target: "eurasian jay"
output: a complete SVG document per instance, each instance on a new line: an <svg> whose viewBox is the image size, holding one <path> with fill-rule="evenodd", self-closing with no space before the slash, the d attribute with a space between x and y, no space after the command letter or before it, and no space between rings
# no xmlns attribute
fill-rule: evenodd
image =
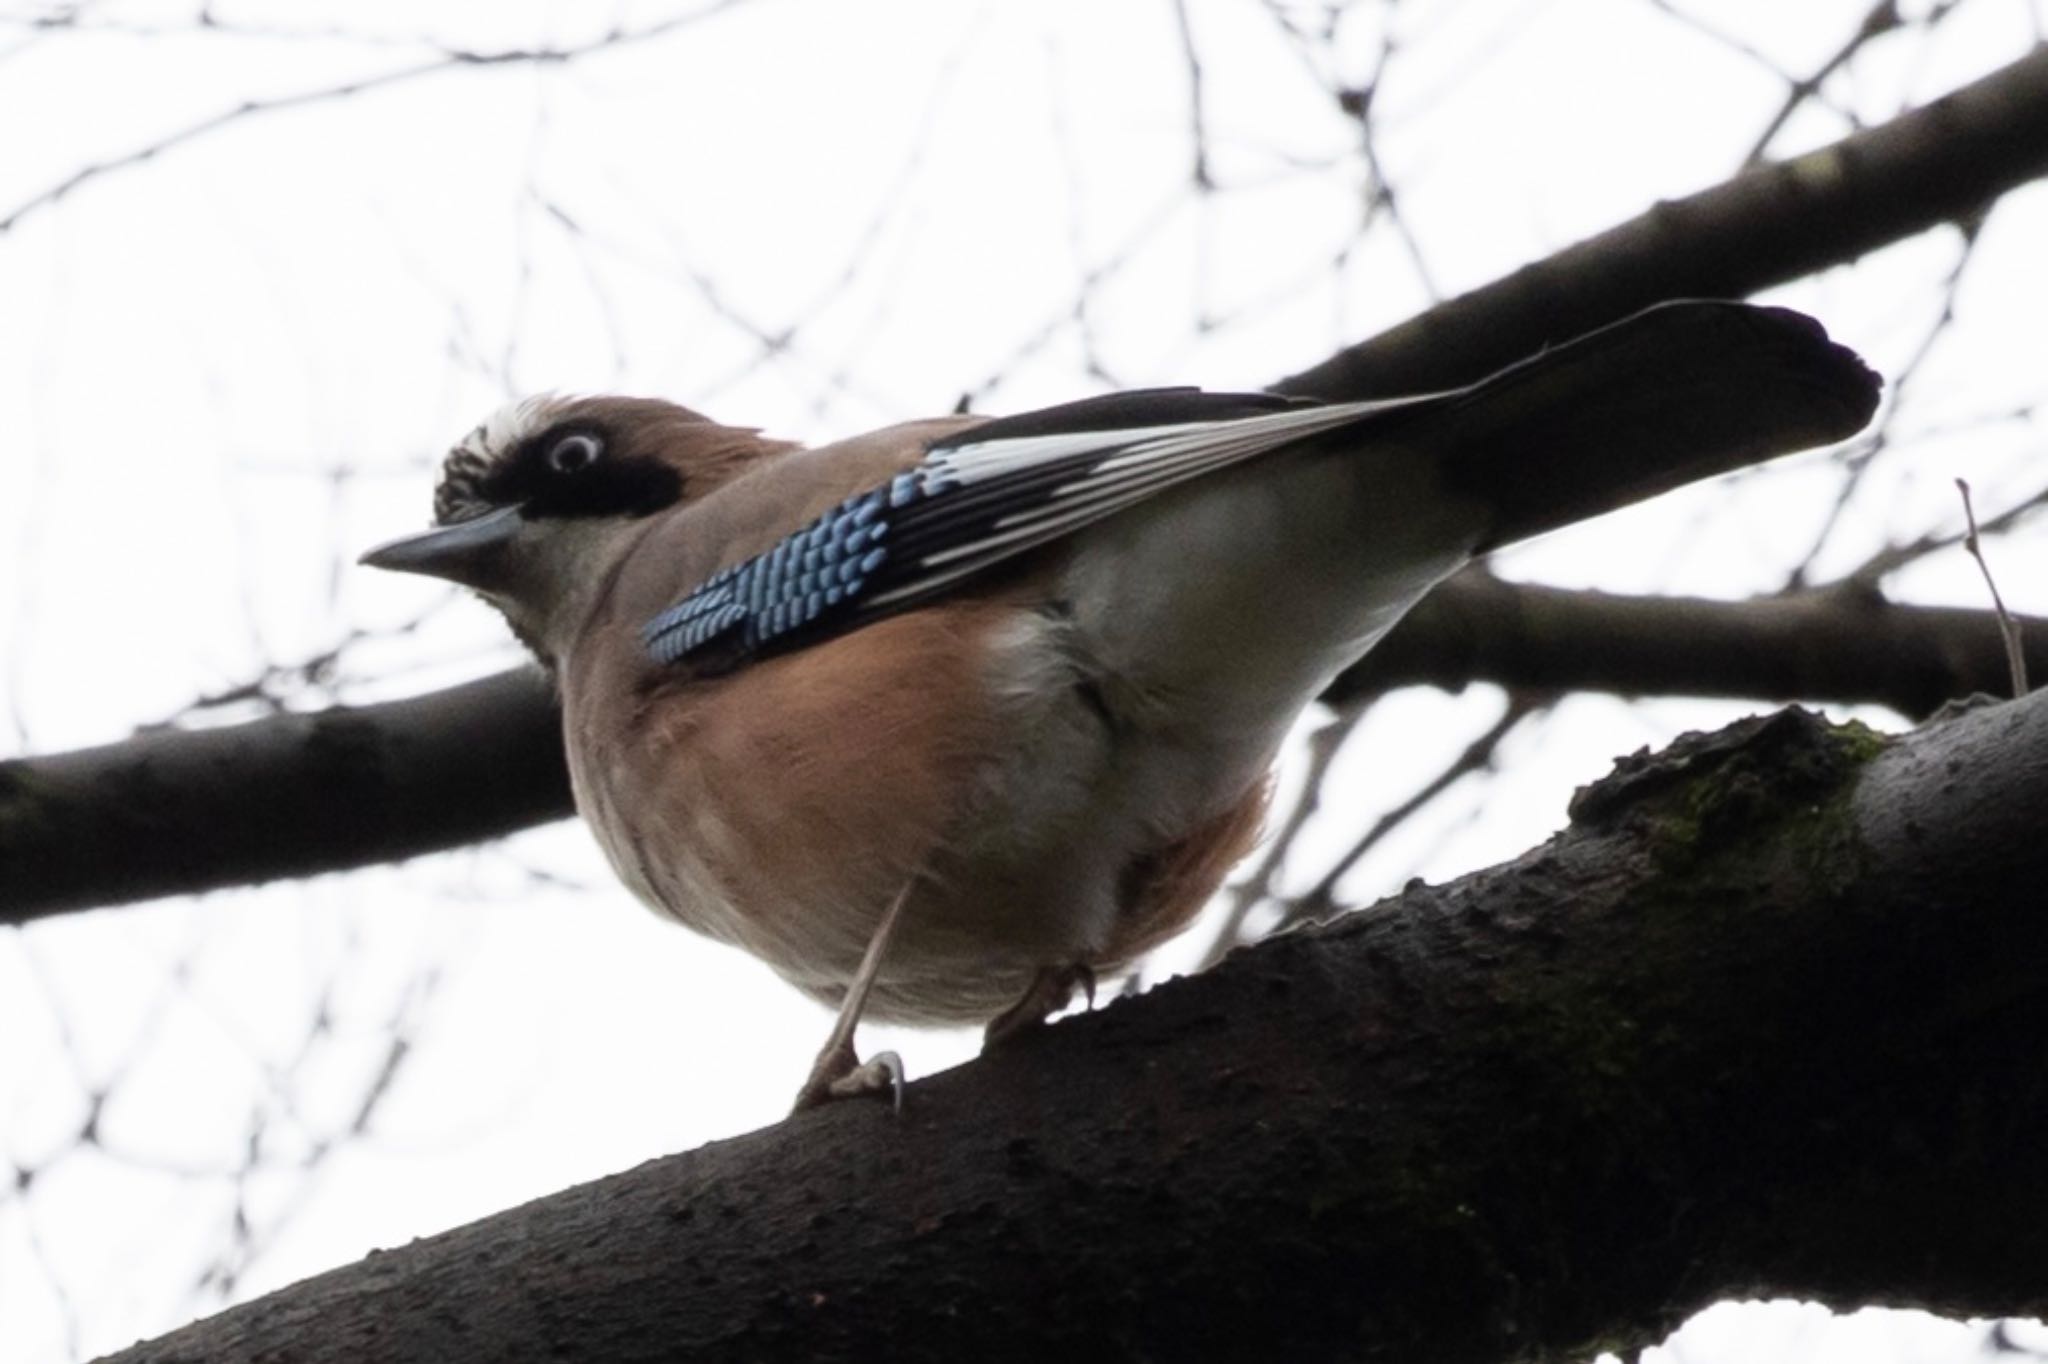
<svg viewBox="0 0 2048 1364"><path fill-rule="evenodd" d="M858 1062L852 1032L861 1015L914 1024L986 1023L991 1042L1033 1025L1184 927L1259 833L1275 751L1300 712L1425 594L1479 554L1708 476L1856 434L1874 413L1881 380L1806 316L1728 302L1676 302L1577 338L1461 389L1415 397L1333 404L1176 388L1119 393L998 419L971 414L913 421L808 450L653 399L540 397L504 408L447 455L435 497L435 527L370 551L364 563L466 583L494 605L558 681L575 800L622 881L658 912L763 959L799 990L841 1010L798 1103L902 1084L893 1056Z"/></svg>

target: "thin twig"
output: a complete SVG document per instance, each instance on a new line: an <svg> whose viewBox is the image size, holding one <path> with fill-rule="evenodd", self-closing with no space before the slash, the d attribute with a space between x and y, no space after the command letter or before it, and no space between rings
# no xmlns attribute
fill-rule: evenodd
<svg viewBox="0 0 2048 1364"><path fill-rule="evenodd" d="M1809 586L1816 561L1828 547L1874 462L1893 448L1892 429L1906 397L1937 346L1955 322L1956 303L1966 272L1975 259L1989 206L1953 223L1961 238L1958 255L1943 281L1943 305L1910 357L1889 376L1889 399L1873 428L1842 448L1842 464L1846 475L1809 549L1787 578L1784 590L1791 593Z"/></svg>
<svg viewBox="0 0 2048 1364"><path fill-rule="evenodd" d="M1372 708L1373 697L1342 708L1336 719L1308 736L1308 766L1300 794L1290 810L1283 826L1269 835L1254 868L1225 893L1228 906L1202 958L1201 969L1207 970L1234 948L1246 944L1245 925L1255 909L1276 897L1274 883L1282 862L1303 826L1322 809L1325 776L1341 748Z"/></svg>
<svg viewBox="0 0 2048 1364"><path fill-rule="evenodd" d="M1892 545L1873 554L1854 569L1835 579L1835 583L1852 582L1875 589L1882 579L1930 555L1964 543L1969 533L1931 531L1907 543ZM2048 486L2044 486L1994 516L1981 522L1977 529L1980 534L1998 535L2020 528L2048 507Z"/></svg>
<svg viewBox="0 0 2048 1364"><path fill-rule="evenodd" d="M1976 561L1987 585L2006 650L2014 698L2026 695L2029 689L2020 625L2005 607L1983 553L1967 481L1959 477L1954 480L1962 499L1968 530L1963 542L1966 549Z"/></svg>
<svg viewBox="0 0 2048 1364"><path fill-rule="evenodd" d="M1864 16L1853 35L1809 76L1792 80L1785 99L1776 113L1755 141L1742 162L1746 167L1762 164L1771 143L1807 100L1817 97L1825 81L1857 56L1873 40L1900 27L1904 22L1895 0L1879 0Z"/></svg>
<svg viewBox="0 0 2048 1364"><path fill-rule="evenodd" d="M1500 744L1524 719L1553 705L1558 698L1553 692L1510 692L1504 713L1433 778L1404 801L1381 816L1330 869L1311 890L1290 904L1276 929L1327 916L1336 910L1335 891L1339 882L1354 869L1373 848L1407 820L1468 775L1493 766Z"/></svg>
<svg viewBox="0 0 2048 1364"><path fill-rule="evenodd" d="M146 162L258 115L340 100L448 72L486 67L564 65L597 53L657 38L737 4L740 0L715 0L704 8L666 18L637 29L615 29L585 43L558 48L529 48L489 51L449 48L418 64L273 97L246 99L125 152L78 168L0 213L0 236L9 233L32 214L56 204L87 184Z"/></svg>
<svg viewBox="0 0 2048 1364"><path fill-rule="evenodd" d="M1185 0L1174 0L1173 6L1180 43L1187 72L1190 113L1190 128L1193 151L1191 170L1193 184L1200 193L1215 189L1215 182L1210 169L1204 86L1204 74Z"/></svg>

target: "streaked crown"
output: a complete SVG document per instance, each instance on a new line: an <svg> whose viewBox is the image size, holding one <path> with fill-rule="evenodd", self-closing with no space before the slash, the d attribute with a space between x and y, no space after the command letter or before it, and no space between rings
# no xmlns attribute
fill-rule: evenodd
<svg viewBox="0 0 2048 1364"><path fill-rule="evenodd" d="M648 515L709 490L759 456L785 447L742 430L724 427L688 409L657 399L617 397L566 397L549 394L508 403L467 434L446 456L434 496L434 521L442 526L470 520L502 507L518 504L527 519Z"/></svg>

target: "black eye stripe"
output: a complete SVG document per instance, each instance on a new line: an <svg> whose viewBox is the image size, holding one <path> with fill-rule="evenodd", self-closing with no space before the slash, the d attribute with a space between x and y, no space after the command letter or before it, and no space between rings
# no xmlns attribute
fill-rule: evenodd
<svg viewBox="0 0 2048 1364"><path fill-rule="evenodd" d="M682 496L682 478L675 468L654 455L630 455L615 448L609 430L587 419L574 419L548 427L518 442L502 455L485 456L467 442L447 457L435 498L436 522L442 524L469 519L500 507L519 504L530 519L647 515L675 504Z"/></svg>

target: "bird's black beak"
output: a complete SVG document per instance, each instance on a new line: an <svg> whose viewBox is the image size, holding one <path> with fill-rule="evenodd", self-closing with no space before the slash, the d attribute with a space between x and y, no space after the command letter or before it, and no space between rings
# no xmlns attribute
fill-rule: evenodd
<svg viewBox="0 0 2048 1364"><path fill-rule="evenodd" d="M495 580L504 549L525 523L519 505L498 508L484 515L389 541L364 553L357 562L371 567L433 576L476 588L489 587Z"/></svg>

